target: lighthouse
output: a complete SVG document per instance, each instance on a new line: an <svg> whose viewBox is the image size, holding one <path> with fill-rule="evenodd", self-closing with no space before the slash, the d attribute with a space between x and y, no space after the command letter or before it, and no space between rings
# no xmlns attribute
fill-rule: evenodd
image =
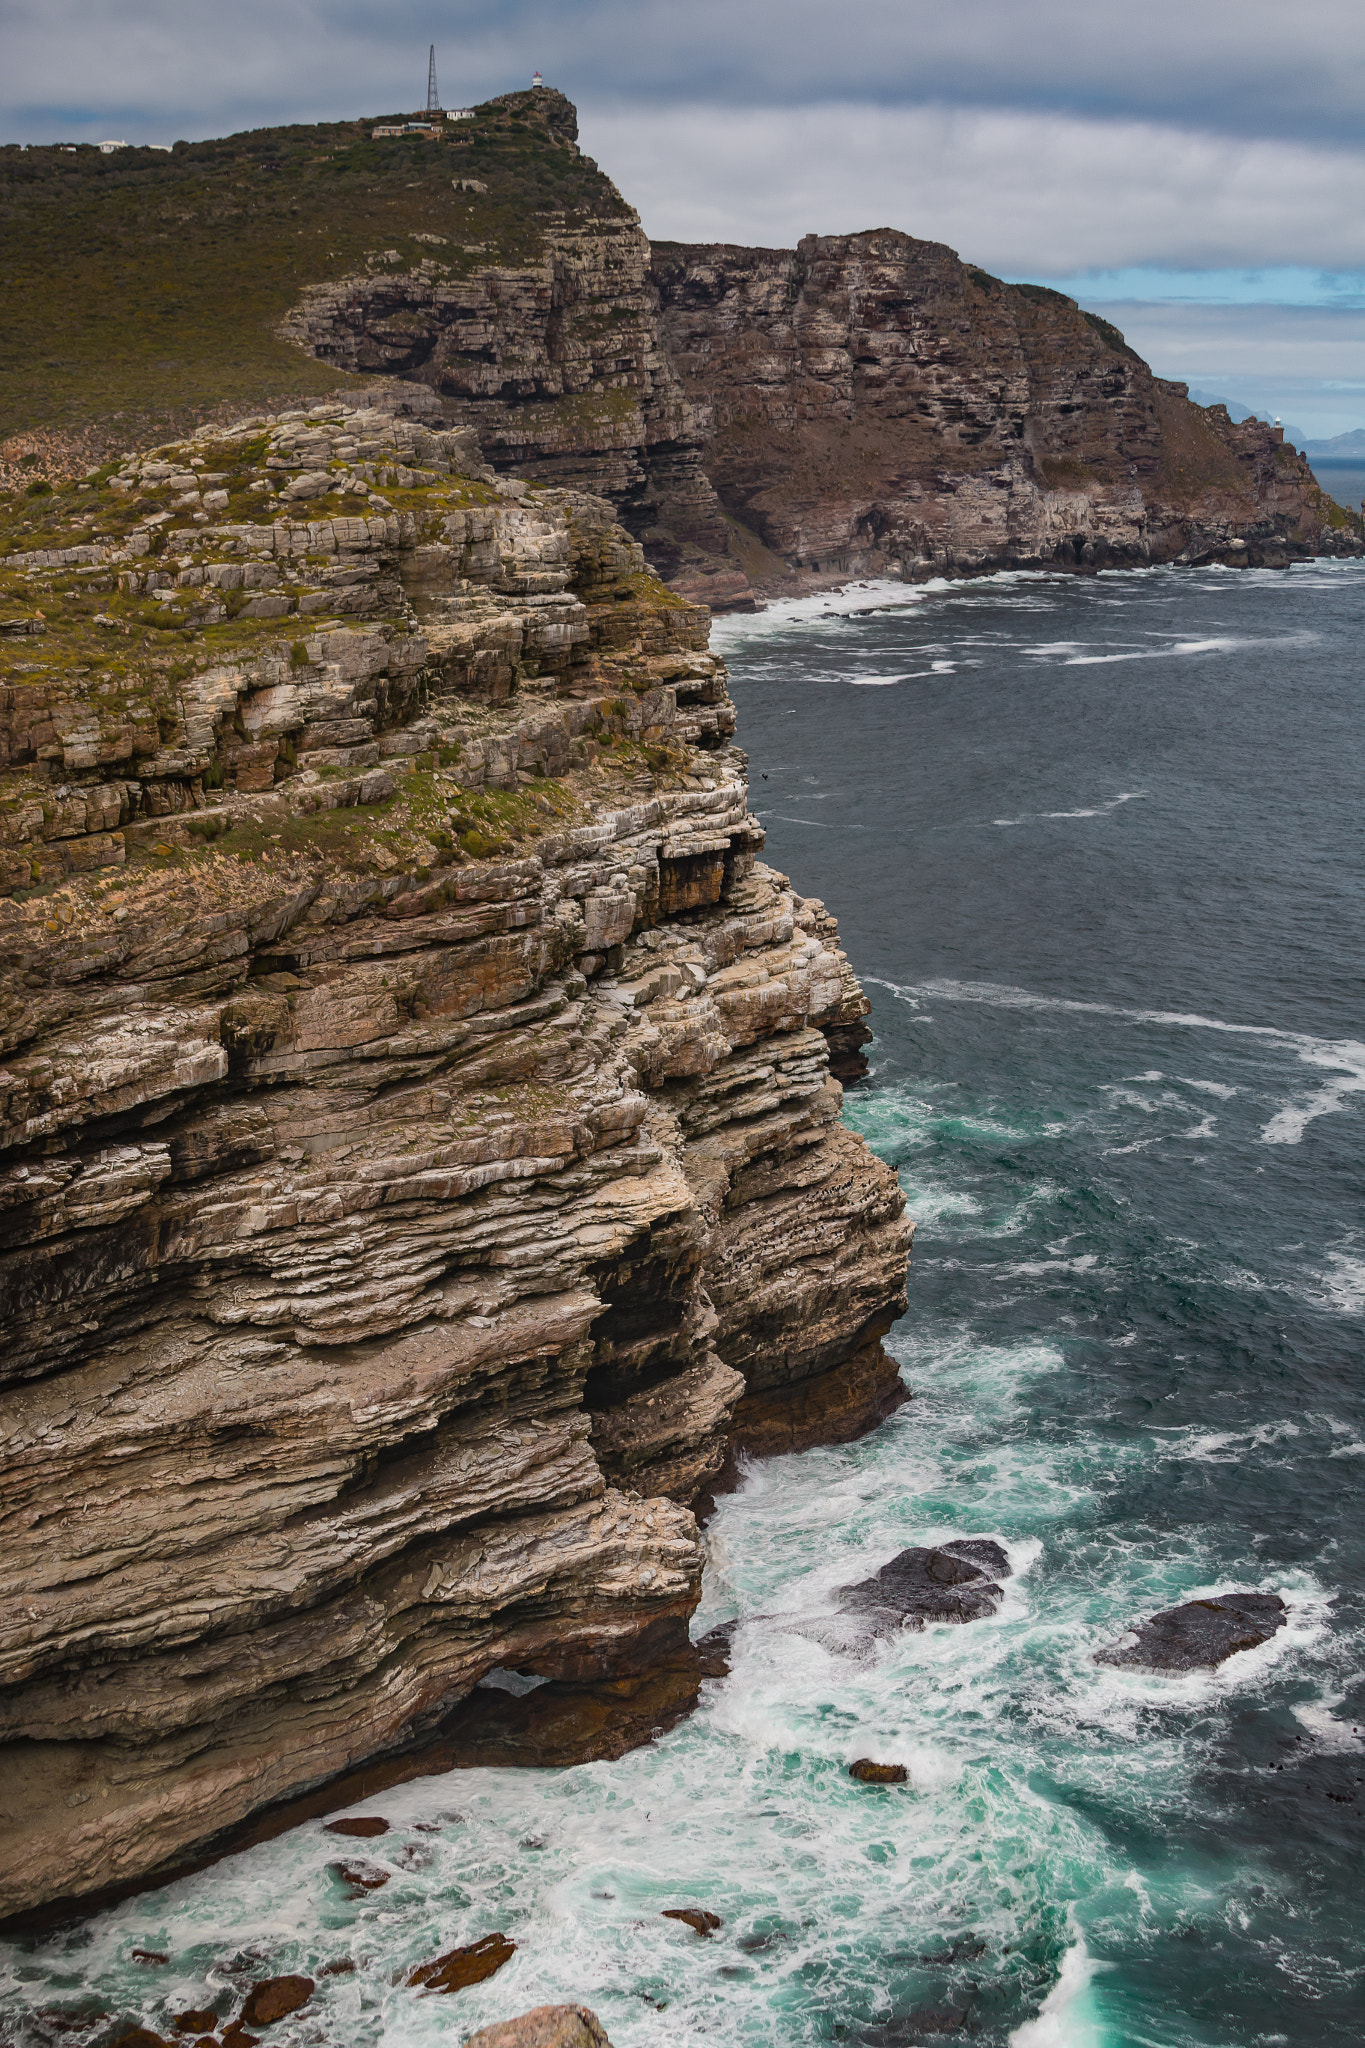
<svg viewBox="0 0 1365 2048"><path fill-rule="evenodd" d="M532 90L537 90L543 88L543 79L541 74L538 70L534 72L532 80Z"/></svg>

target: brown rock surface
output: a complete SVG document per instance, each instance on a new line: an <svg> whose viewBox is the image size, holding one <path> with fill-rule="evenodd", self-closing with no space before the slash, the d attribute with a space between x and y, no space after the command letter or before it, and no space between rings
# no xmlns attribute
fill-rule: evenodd
<svg viewBox="0 0 1365 2048"><path fill-rule="evenodd" d="M723 1925L721 1917L706 1909L696 1908L664 1909L661 1916L684 1923L700 1936L708 1937Z"/></svg>
<svg viewBox="0 0 1365 2048"><path fill-rule="evenodd" d="M575 2005L540 2006L527 2013L479 2030L467 2038L464 2048L612 2048L609 2040L596 2015L586 2007Z"/></svg>
<svg viewBox="0 0 1365 2048"><path fill-rule="evenodd" d="M247 2028L269 2025L301 2009L311 1997L314 1989L314 1980L306 1976L294 1974L262 1980L254 1984L245 2002L240 2020Z"/></svg>
<svg viewBox="0 0 1365 2048"><path fill-rule="evenodd" d="M908 1782L908 1772L905 1766L897 1764L882 1764L868 1758L859 1758L848 1766L848 1775L859 1782L867 1784L903 1784Z"/></svg>
<svg viewBox="0 0 1365 2048"><path fill-rule="evenodd" d="M821 581L873 574L914 577L1025 565L1083 568L1177 560L1275 563L1312 553L1361 552L1361 522L1324 498L1304 460L1266 423L1233 424L1223 408L1193 405L1184 386L1158 380L1110 324L1043 286L1006 284L963 262L947 247L886 228L859 234L804 237L795 250L656 243L652 254L664 346L688 396L713 414L704 465L725 509L789 567Z"/></svg>
<svg viewBox="0 0 1365 2048"><path fill-rule="evenodd" d="M662 587L600 499L491 481L458 436L421 411L367 403L245 425L125 463L99 489L120 502L211 459L229 509L83 540L79 525L0 561L0 583L46 613L48 652L0 641L0 860L0 1282L8 1424L0 1460L0 1804L6 1835L0 1913L112 1896L313 1813L359 1835L346 1806L426 1767L616 1755L689 1709L702 1674L685 1637L702 1570L692 1503L723 1471L740 1400L771 1395L791 1411L782 1443L870 1424L886 1391L878 1341L903 1302L908 1232L896 1179L841 1122L825 1031L857 998L832 918L762 863L722 663L706 649L707 615ZM265 524L246 516L254 484L325 476L336 488ZM548 1682L520 1696L479 1683L495 1671Z"/></svg>
<svg viewBox="0 0 1365 2048"><path fill-rule="evenodd" d="M408 1975L406 1982L429 1993L451 1993L487 1979L503 1967L515 1952L516 1945L499 1931L483 1937L475 1943L453 1949L430 1962L416 1967Z"/></svg>
<svg viewBox="0 0 1365 2048"><path fill-rule="evenodd" d="M731 553L727 526L700 457L707 419L687 397L660 343L647 240L635 213L604 177L596 178L596 215L548 220L524 261L462 262L457 275L430 250L414 269L359 272L310 288L279 332L336 368L404 377L429 387L477 434L486 459L499 470L605 496L662 575L687 574L699 594L729 603L748 596L748 580ZM549 113L562 146L573 147L577 134L576 110L560 94L511 94L486 104L485 121L498 109L535 124Z"/></svg>

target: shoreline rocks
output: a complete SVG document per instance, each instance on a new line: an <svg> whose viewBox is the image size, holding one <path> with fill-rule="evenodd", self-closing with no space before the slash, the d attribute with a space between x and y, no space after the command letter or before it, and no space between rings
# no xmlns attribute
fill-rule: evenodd
<svg viewBox="0 0 1365 2048"><path fill-rule="evenodd" d="M1288 1620L1288 1608L1278 1595L1253 1592L1234 1592L1164 1610L1136 1624L1123 1639L1095 1653L1097 1662L1117 1667L1176 1673L1215 1669L1232 1656L1267 1643Z"/></svg>

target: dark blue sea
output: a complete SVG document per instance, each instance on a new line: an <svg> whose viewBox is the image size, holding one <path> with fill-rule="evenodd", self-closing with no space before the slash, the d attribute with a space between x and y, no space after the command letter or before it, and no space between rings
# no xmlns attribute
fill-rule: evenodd
<svg viewBox="0 0 1365 2048"><path fill-rule="evenodd" d="M554 1998L593 2005L618 2048L889 2048L960 2039L993 2048L1344 2048L1365 2039L1365 998L1364 567L1321 563L1288 570L1004 576L948 587L863 586L719 625L772 860L832 909L875 1005L871 1076L848 1090L845 1114L899 1170L918 1226L908 1313L889 1340L915 1398L870 1439L758 1466L712 1521L702 1629L738 1615L733 1668L687 1725L622 1761L558 1773L462 1772L382 1794L389 1885L356 1902L326 1874L336 1847L316 1823L6 1958L5 2009L98 1997L150 2020L246 1977L354 1959L270 2043L458 2045L476 2027ZM899 1636L864 1658L832 1648L809 1619L905 1545L991 1535L1014 1566L995 1618ZM1151 1676L1094 1661L1138 1617L1206 1593L1274 1590L1290 1610L1278 1636L1205 1675ZM451 1998L417 1998L400 1983L405 1967L499 1927L520 1945L498 1977ZM858 1755L907 1766L906 1786L866 1788L846 1775ZM709 1940L659 1913L694 1903L722 1917ZM168 1954L154 1988L134 1949Z"/></svg>

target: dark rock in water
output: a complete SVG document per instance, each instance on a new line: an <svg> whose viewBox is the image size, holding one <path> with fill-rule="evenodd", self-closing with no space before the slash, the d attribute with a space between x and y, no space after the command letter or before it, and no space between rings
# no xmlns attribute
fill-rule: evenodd
<svg viewBox="0 0 1365 2048"><path fill-rule="evenodd" d="M224 2030L221 2037L223 2048L258 2048L259 2036L250 2033L242 2026L241 2021L237 2020Z"/></svg>
<svg viewBox="0 0 1365 2048"><path fill-rule="evenodd" d="M698 1657L701 1674L705 1678L726 1676L730 1669L730 1653L733 1636L740 1624L739 1617L713 1629L697 1640L694 1646Z"/></svg>
<svg viewBox="0 0 1365 2048"><path fill-rule="evenodd" d="M389 1880L391 1873L376 1865L359 1860L333 1863L329 1867L331 1872L351 1889L352 1895L358 1897L383 1887Z"/></svg>
<svg viewBox="0 0 1365 2048"><path fill-rule="evenodd" d="M354 1974L356 1970L356 1964L353 1958L344 1957L320 1966L319 1975L323 1977Z"/></svg>
<svg viewBox="0 0 1365 2048"><path fill-rule="evenodd" d="M864 1615L881 1624L919 1627L930 1621L965 1622L995 1613L1004 1594L996 1580L1010 1575L1009 1559L1000 1545L987 1539L969 1539L931 1549L918 1547L904 1550L872 1577L841 1589L840 1605L847 1612Z"/></svg>
<svg viewBox="0 0 1365 2048"><path fill-rule="evenodd" d="M589 2009L578 2005L541 2006L527 2013L482 2029L470 2036L464 2048L612 2048L598 2017Z"/></svg>
<svg viewBox="0 0 1365 2048"><path fill-rule="evenodd" d="M697 1934L707 1938L724 1924L719 1916L705 1909L688 1908L686 1909L665 1909L661 1917L680 1921L692 1928Z"/></svg>
<svg viewBox="0 0 1365 2048"><path fill-rule="evenodd" d="M241 2023L248 2027L268 2025L300 2009L307 2003L315 1988L313 1978L301 1975L286 1975L257 1982L248 1995L241 2016Z"/></svg>
<svg viewBox="0 0 1365 2048"><path fill-rule="evenodd" d="M120 2034L112 2044L112 2048L172 2048L172 2044L165 2041L162 2037L147 2029L140 2027L135 2027Z"/></svg>
<svg viewBox="0 0 1365 2048"><path fill-rule="evenodd" d="M174 2025L177 2032L186 2034L201 2035L212 2033L217 2024L217 2013L211 2008L185 2011L174 2018Z"/></svg>
<svg viewBox="0 0 1365 2048"><path fill-rule="evenodd" d="M904 1765L878 1763L868 1758L860 1758L848 1766L848 1775L859 1782L867 1784L902 1784L908 1782L908 1771Z"/></svg>
<svg viewBox="0 0 1365 2048"><path fill-rule="evenodd" d="M170 1960L169 1953L149 1951L141 1948L134 1948L131 1952L131 1959L143 1965L159 1966L168 1964Z"/></svg>
<svg viewBox="0 0 1365 2048"><path fill-rule="evenodd" d="M1157 1614L1136 1625L1129 1635L1097 1653L1096 1661L1114 1666L1176 1672L1215 1668L1232 1655L1267 1642L1285 1623L1288 1611L1279 1596L1254 1592L1234 1592L1211 1599L1194 1601Z"/></svg>
<svg viewBox="0 0 1365 2048"><path fill-rule="evenodd" d="M326 1824L326 1832L357 1838L372 1838L388 1833L390 1825L387 1820L377 1816L357 1816L343 1818Z"/></svg>
<svg viewBox="0 0 1365 2048"><path fill-rule="evenodd" d="M429 1992L449 1993L485 1980L502 1968L515 1952L515 1945L503 1932L494 1932L474 1943L448 1952L428 1963L416 1966L409 1974L405 1982Z"/></svg>

